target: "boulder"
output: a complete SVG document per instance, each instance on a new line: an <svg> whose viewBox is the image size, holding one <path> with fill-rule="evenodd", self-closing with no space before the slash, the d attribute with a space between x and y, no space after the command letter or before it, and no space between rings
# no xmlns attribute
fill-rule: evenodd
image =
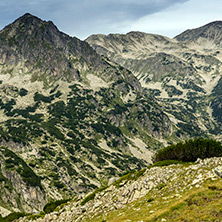
<svg viewBox="0 0 222 222"><path fill-rule="evenodd" d="M215 174L222 178L222 166L219 166L215 168L214 171Z"/></svg>

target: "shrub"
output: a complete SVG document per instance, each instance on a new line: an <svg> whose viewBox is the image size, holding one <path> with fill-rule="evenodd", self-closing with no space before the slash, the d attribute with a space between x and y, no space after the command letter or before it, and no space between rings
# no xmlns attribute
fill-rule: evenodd
<svg viewBox="0 0 222 222"><path fill-rule="evenodd" d="M197 139L193 139L186 141L184 142L186 143L180 143L173 145L171 145L160 150L155 154L154 158L154 162L156 162L164 160L175 160L189 162L193 162L200 158L202 159L212 157L221 157L222 155L222 147L220 143L212 139L207 139L195 138Z"/></svg>
<svg viewBox="0 0 222 222"><path fill-rule="evenodd" d="M21 87L19 94L21 97L26 96L28 92L26 89L22 88Z"/></svg>
<svg viewBox="0 0 222 222"><path fill-rule="evenodd" d="M48 203L44 206L43 211L46 213L50 213L54 211L57 207L63 204L68 202L69 201L71 200L69 199L61 199L63 200L58 200L51 202Z"/></svg>
<svg viewBox="0 0 222 222"><path fill-rule="evenodd" d="M49 103L54 99L53 96L49 96L49 97L43 95L37 92L36 92L34 96L34 100L37 102L43 101L41 102Z"/></svg>
<svg viewBox="0 0 222 222"><path fill-rule="evenodd" d="M101 187L96 190L92 193L85 197L81 203L82 207L84 205L91 200L93 200L94 199L96 194L100 192L101 192L107 188L107 186L103 187Z"/></svg>
<svg viewBox="0 0 222 222"><path fill-rule="evenodd" d="M23 217L27 215L28 214L17 212L13 212L15 213L12 213L7 216L3 218L0 218L1 220L0 221L5 222L11 222L21 217Z"/></svg>

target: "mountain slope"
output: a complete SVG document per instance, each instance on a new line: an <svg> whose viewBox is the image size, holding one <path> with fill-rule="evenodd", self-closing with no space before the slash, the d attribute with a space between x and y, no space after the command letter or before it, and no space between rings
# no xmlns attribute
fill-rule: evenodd
<svg viewBox="0 0 222 222"><path fill-rule="evenodd" d="M221 138L221 59L220 54L214 48L208 53L193 48L186 43L160 36L136 32L125 35L94 36L86 40L94 47L92 48L88 43L60 32L52 22L47 22L27 13L0 31L0 139L0 186L1 190L0 207L0 214L5 215L15 211L35 213L41 211L46 203L60 199L80 198L90 191L102 186L106 186L117 177L121 176L127 172L141 169L152 162L151 158L154 151L165 145L194 136L216 137Z"/></svg>
<svg viewBox="0 0 222 222"><path fill-rule="evenodd" d="M215 21L195 29L187 30L180 34L175 37L176 40L181 41L192 41L192 42L204 40L204 39L210 41L216 45L214 46L221 47L222 45L221 46L222 38L222 21Z"/></svg>
<svg viewBox="0 0 222 222"><path fill-rule="evenodd" d="M163 111L162 106L148 93L144 91L136 77L128 70L98 55L87 43L60 32L52 22L46 22L30 14L26 14L0 31L0 120L0 185L1 189L0 214L7 212L19 211L32 212L41 211L46 203L53 200L70 198L76 195L82 195L87 192L108 183L110 177L117 177L128 171L140 169L150 162L153 150L164 145L158 139L172 134L172 126L168 117Z"/></svg>
<svg viewBox="0 0 222 222"><path fill-rule="evenodd" d="M222 71L221 69L222 61L221 53L218 51L221 34L220 33L220 22L213 22L201 28L185 32L174 39L170 39L162 36L136 32L127 33L126 35L113 34L107 35L93 35L85 40L100 54L128 69L138 78L142 86L159 100L163 105L165 111L178 130L176 135L182 137L186 135L193 136L204 135L221 137L220 129L221 125L220 120L220 93L216 95L214 92L220 80ZM216 48L202 41L197 41L197 37L203 35L199 33L211 33L205 41L215 41Z"/></svg>

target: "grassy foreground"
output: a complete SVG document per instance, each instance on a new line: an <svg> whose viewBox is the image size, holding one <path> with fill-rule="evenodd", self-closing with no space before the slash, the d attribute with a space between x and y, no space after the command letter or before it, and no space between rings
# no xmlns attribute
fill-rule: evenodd
<svg viewBox="0 0 222 222"><path fill-rule="evenodd" d="M93 219L92 218L92 222L146 222L162 221L177 222L181 221L188 222L198 222L209 221L222 222L222 178L214 181L207 180L202 186L198 188L194 188L185 192L181 195L175 195L175 199L170 196L164 196L153 199L150 194L126 206L125 208L116 210L108 213L107 215L101 215ZM172 193L168 193L168 195L172 195ZM153 192L152 195L156 195Z"/></svg>

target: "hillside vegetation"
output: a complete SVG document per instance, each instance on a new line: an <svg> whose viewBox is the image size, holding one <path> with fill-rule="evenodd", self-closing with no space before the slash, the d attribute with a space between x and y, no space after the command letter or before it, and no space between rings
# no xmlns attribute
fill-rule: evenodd
<svg viewBox="0 0 222 222"><path fill-rule="evenodd" d="M194 139L188 140L183 143L181 142L174 145L171 145L157 151L157 152L154 157L154 162L156 162L164 160L176 160L189 162L190 161L192 162L197 160L199 158L203 159L211 157L221 157L222 155L222 148L221 143L216 141L217 140L209 139L205 139L198 138Z"/></svg>

